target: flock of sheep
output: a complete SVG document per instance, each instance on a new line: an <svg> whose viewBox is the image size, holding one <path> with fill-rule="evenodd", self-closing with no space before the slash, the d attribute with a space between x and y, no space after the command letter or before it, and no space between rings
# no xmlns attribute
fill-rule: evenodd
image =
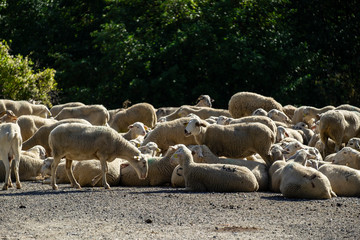
<svg viewBox="0 0 360 240"><path fill-rule="evenodd" d="M230 97L228 109L217 109L212 107L213 100L207 95L200 95L195 106L167 107L155 109L150 103L139 103L126 108L107 110L103 105L88 105L78 102L55 105L49 110L46 106L25 101L0 100L0 156L3 164L0 163L0 180L4 179L3 190L7 190L15 179L17 188L21 188L20 181L31 181L36 180L51 184L53 190L59 189L57 183L67 183L76 188L83 186L102 186L108 190L111 186L149 186L170 185L192 191L212 192L261 191L281 192L285 197L297 198L326 199L336 196L360 196L360 123L360 109L348 104L318 108L307 106L296 107L291 105L283 106L272 98L249 92L239 92Z"/></svg>

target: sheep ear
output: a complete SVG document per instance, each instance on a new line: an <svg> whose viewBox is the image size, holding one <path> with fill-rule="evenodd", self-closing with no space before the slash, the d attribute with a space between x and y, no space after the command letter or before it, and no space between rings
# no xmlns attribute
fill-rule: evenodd
<svg viewBox="0 0 360 240"><path fill-rule="evenodd" d="M133 128L134 126L133 125L129 125L128 128L129 129Z"/></svg>
<svg viewBox="0 0 360 240"><path fill-rule="evenodd" d="M144 127L147 132L149 130L149 126L148 128L145 124Z"/></svg>
<svg viewBox="0 0 360 240"><path fill-rule="evenodd" d="M211 102L214 102L216 100L212 99L211 98Z"/></svg>
<svg viewBox="0 0 360 240"><path fill-rule="evenodd" d="M195 155L196 152L195 151L191 151L191 154L194 155Z"/></svg>
<svg viewBox="0 0 360 240"><path fill-rule="evenodd" d="M120 164L120 169L123 169L129 166L131 164L127 163L122 163L124 164Z"/></svg>
<svg viewBox="0 0 360 240"><path fill-rule="evenodd" d="M187 126L189 122L186 122L182 124L185 126Z"/></svg>

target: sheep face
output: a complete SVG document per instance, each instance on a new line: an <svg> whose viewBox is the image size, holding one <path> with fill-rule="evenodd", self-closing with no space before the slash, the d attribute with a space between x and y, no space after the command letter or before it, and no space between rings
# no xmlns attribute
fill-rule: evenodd
<svg viewBox="0 0 360 240"><path fill-rule="evenodd" d="M189 149L184 145L182 144L178 144L176 145L171 147L171 149L175 150L175 151L172 155L170 159L170 164L172 164L174 166L179 165L177 164L183 165L184 160L186 155L191 155L191 153Z"/></svg>
<svg viewBox="0 0 360 240"><path fill-rule="evenodd" d="M338 152L336 154L334 157L333 162L335 164L341 165L345 165L348 166L352 161L356 154L356 150L353 149L349 147L345 147Z"/></svg>
<svg viewBox="0 0 360 240"><path fill-rule="evenodd" d="M142 123L140 122L135 122L135 123L128 126L129 129L134 132L135 137L141 136L145 136L146 134L147 127Z"/></svg>
<svg viewBox="0 0 360 240"><path fill-rule="evenodd" d="M139 156L135 156L134 159L138 160L134 162L135 161L130 162L131 166L132 165L136 172L140 180L141 179L146 179L146 178L148 174L148 161L146 156L142 154Z"/></svg>
<svg viewBox="0 0 360 240"><path fill-rule="evenodd" d="M199 135L201 131L201 127L206 127L206 125L202 123L201 123L199 119L191 119L187 124L185 130L184 129L185 135L185 136L189 136L194 135L194 136Z"/></svg>
<svg viewBox="0 0 360 240"><path fill-rule="evenodd" d="M197 102L196 106L207 107L212 107L212 102L214 102L214 100L208 95L200 95L198 99L197 98Z"/></svg>
<svg viewBox="0 0 360 240"><path fill-rule="evenodd" d="M270 118L275 121L286 122L290 122L290 120L285 113L282 112L276 109L273 109L269 111L267 115Z"/></svg>
<svg viewBox="0 0 360 240"><path fill-rule="evenodd" d="M293 127L293 129L297 130L301 130L305 128L308 128L308 125L306 123L302 122L300 122L296 123Z"/></svg>
<svg viewBox="0 0 360 240"><path fill-rule="evenodd" d="M349 147L350 147L359 151L360 149L360 138L351 138L348 142L346 146Z"/></svg>
<svg viewBox="0 0 360 240"><path fill-rule="evenodd" d="M217 119L216 123L220 125L228 125L229 123L230 118L225 116L219 116Z"/></svg>
<svg viewBox="0 0 360 240"><path fill-rule="evenodd" d="M259 108L255 110L252 114L252 115L257 116L267 116L268 113L262 108Z"/></svg>
<svg viewBox="0 0 360 240"><path fill-rule="evenodd" d="M41 174L43 178L44 177L47 175L51 175L51 166L54 160L51 156L50 158L46 158L43 163L41 170Z"/></svg>
<svg viewBox="0 0 360 240"><path fill-rule="evenodd" d="M205 161L204 162L204 157L202 149L203 148L199 145L195 145L190 148L194 161L200 163L204 163Z"/></svg>
<svg viewBox="0 0 360 240"><path fill-rule="evenodd" d="M149 142L144 146L138 147L142 154L145 154L149 155L153 157L157 155L157 154L161 152L161 149L159 149L157 144L154 142Z"/></svg>

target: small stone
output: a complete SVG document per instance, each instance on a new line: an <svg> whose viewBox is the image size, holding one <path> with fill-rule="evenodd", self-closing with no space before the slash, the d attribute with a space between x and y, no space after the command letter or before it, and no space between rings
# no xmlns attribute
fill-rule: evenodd
<svg viewBox="0 0 360 240"><path fill-rule="evenodd" d="M146 219L145 222L149 224L153 222L152 221L151 219Z"/></svg>
<svg viewBox="0 0 360 240"><path fill-rule="evenodd" d="M22 205L20 205L19 208L26 208L26 206Z"/></svg>

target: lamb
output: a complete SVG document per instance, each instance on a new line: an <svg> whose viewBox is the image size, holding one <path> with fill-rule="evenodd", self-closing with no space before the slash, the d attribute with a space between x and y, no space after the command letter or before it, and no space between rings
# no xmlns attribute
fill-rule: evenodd
<svg viewBox="0 0 360 240"><path fill-rule="evenodd" d="M14 160L14 170L16 181L16 185L17 189L21 189L21 185L19 175L19 165L21 154L21 147L22 143L20 127L14 123L4 123L0 125L0 158L4 164L5 170L5 177L3 189L7 191L8 187L12 187L11 174L11 170L10 165L11 167L12 160Z"/></svg>
<svg viewBox="0 0 360 240"><path fill-rule="evenodd" d="M346 146L349 147L350 147L356 150L360 151L360 138L354 137L352 138L348 141Z"/></svg>
<svg viewBox="0 0 360 240"><path fill-rule="evenodd" d="M34 115L42 117L47 118L51 116L51 112L49 110L45 105L39 104L32 104L27 101L16 101L4 99L0 99L0 112L7 110L11 110L16 116L27 115Z"/></svg>
<svg viewBox="0 0 360 240"><path fill-rule="evenodd" d="M274 121L277 121L285 123L291 123L291 121L289 117L283 112L277 109L271 109L267 114L268 117Z"/></svg>
<svg viewBox="0 0 360 240"><path fill-rule="evenodd" d="M22 153L21 156L25 155L29 156L33 158L37 158L42 159L44 160L46 157L46 151L44 147L40 145L35 145L35 146L27 150L20 152Z"/></svg>
<svg viewBox="0 0 360 240"><path fill-rule="evenodd" d="M177 165L174 169L171 178L171 186L175 188L184 188L185 186L185 181L183 173L183 168L179 165Z"/></svg>
<svg viewBox="0 0 360 240"><path fill-rule="evenodd" d="M145 103L138 103L128 108L123 110L116 113L111 122L108 122L109 126L119 132L126 132L129 125L130 125L135 122L141 122L147 126L151 128L153 128L155 125L157 121L156 113L154 108L151 104Z"/></svg>
<svg viewBox="0 0 360 240"><path fill-rule="evenodd" d="M231 97L229 101L228 108L230 113L232 117L236 118L240 118L242 117L251 115L256 109L262 108L266 111L271 111L269 110L276 109L282 111L282 105L272 98L263 96L262 95L251 92L238 92Z"/></svg>
<svg viewBox="0 0 360 240"><path fill-rule="evenodd" d="M356 137L360 136L360 113L355 111L337 110L332 110L325 113L321 116L319 125L320 135L321 141L325 144L324 156L326 156L329 151L327 141L328 143L328 138L334 140L335 144L335 151L338 152L342 143L347 143L352 137Z"/></svg>
<svg viewBox="0 0 360 240"><path fill-rule="evenodd" d="M197 107L184 105L171 114L163 118L163 121L169 121L177 119L181 117L185 117L192 113L196 115L202 119L207 119L207 118L215 116L216 117L220 116L224 116L231 117L230 112L229 114L228 110L222 109L218 109L207 107Z"/></svg>
<svg viewBox="0 0 360 240"><path fill-rule="evenodd" d="M295 110L292 120L292 123L295 124L299 122L304 122L308 124L308 126L311 126L313 119L315 119L317 114L325 113L326 112L335 108L334 106L326 106L320 109L308 106L301 106ZM308 110L306 110L304 114L304 111L306 109Z"/></svg>
<svg viewBox="0 0 360 240"><path fill-rule="evenodd" d="M292 162L285 165L281 172L281 176L280 191L284 197L293 198L319 199L329 199L337 195L332 191L330 182L328 178L320 172L312 168L306 167L296 162Z"/></svg>
<svg viewBox="0 0 360 240"><path fill-rule="evenodd" d="M84 105L86 106L70 107L64 107L54 118L57 120L62 120L72 118L84 119L88 121L92 124L94 125L105 126L107 123L110 117L108 112L106 108L102 105Z"/></svg>
<svg viewBox="0 0 360 240"><path fill-rule="evenodd" d="M17 118L15 114L10 110L5 110L7 111L2 111L0 114L0 123L8 123L10 122L15 123L17 120Z"/></svg>
<svg viewBox="0 0 360 240"><path fill-rule="evenodd" d="M350 197L360 197L360 171L346 166L331 164L325 164L319 168L319 172L323 173L329 180L333 191L339 196Z"/></svg>
<svg viewBox="0 0 360 240"><path fill-rule="evenodd" d="M195 119L191 119L185 129L185 136L195 136L196 144L201 145L203 144L208 146L215 155L220 156L224 156L232 158L242 158L258 153L269 166L272 161L270 150L271 145L275 143L275 134L265 125L261 123L243 123L223 126L219 125L210 125L203 120Z"/></svg>
<svg viewBox="0 0 360 240"><path fill-rule="evenodd" d="M162 157L149 158L148 161L149 166L148 175L145 179L139 179L136 175L134 168L127 163L123 163L121 166L121 176L120 185L125 186L160 186L171 182L171 178L173 171L175 167L170 163L170 159L175 150L171 148L169 148L165 155Z"/></svg>
<svg viewBox="0 0 360 240"><path fill-rule="evenodd" d="M34 135L35 132L42 126L48 124L52 124L58 121L54 119L53 119L38 117L40 116L30 115L21 115L17 120L17 124L20 126L22 138L24 142Z"/></svg>
<svg viewBox="0 0 360 240"><path fill-rule="evenodd" d="M209 191L220 192L257 191L259 187L258 183L253 173L248 168L234 165L218 164L204 164L194 163L191 152L184 144L179 144L171 147L177 151L171 156L170 162L174 165L180 164L184 171L185 186L187 190L200 192Z"/></svg>
<svg viewBox="0 0 360 240"><path fill-rule="evenodd" d="M187 145L196 144L195 138L193 136L187 137L184 134L184 124L190 121L191 118L185 118L180 118L172 121L160 123L145 137L142 146L144 146L150 142L156 142L162 153L166 153L167 150L170 146L181 143Z"/></svg>
<svg viewBox="0 0 360 240"><path fill-rule="evenodd" d="M206 145L195 145L193 146L189 146L189 148L192 152L194 162L198 163L219 164L228 164L247 167L254 175L258 181L259 187L258 191L268 190L268 180L269 182L267 168L265 164L254 161L252 161L241 159L233 159L218 157L214 154L211 151Z"/></svg>
<svg viewBox="0 0 360 240"><path fill-rule="evenodd" d="M352 148L348 147L345 147L338 152L337 152L333 159L333 162L334 164L345 165L352 168L360 170L360 152Z"/></svg>
<svg viewBox="0 0 360 240"><path fill-rule="evenodd" d="M73 107L84 106L86 105L80 102L67 102L69 103L54 105L50 110L52 116L56 116L63 108L68 107Z"/></svg>
<svg viewBox="0 0 360 240"><path fill-rule="evenodd" d="M56 182L56 170L61 158L66 157L66 171L72 185L78 188L82 188L76 180L75 180L71 166L74 159L79 161L83 160L96 159L100 161L102 170L102 181L105 189L111 189L106 179L106 174L108 170L107 163L112 161L118 157L126 159L135 169L138 174L138 177L142 179L146 178L148 169L148 163L146 158L142 155L138 149L126 140L118 133L115 130L108 127L100 126L91 126L75 123L66 123L58 126L51 131L49 135L49 145L52 151L53 158L51 178L52 186L54 190L58 189ZM87 144L90 140L92 144Z"/></svg>
<svg viewBox="0 0 360 240"><path fill-rule="evenodd" d="M129 141L133 139L135 139L139 136L144 136L146 135L146 131L148 128L143 123L139 122L136 122L128 126L128 132L121 134L125 139Z"/></svg>
<svg viewBox="0 0 360 240"><path fill-rule="evenodd" d="M54 123L53 124L45 125L39 128L37 132L30 138L23 143L22 148L23 150L27 150L35 146L36 145L40 145L44 147L46 152L46 155L49 156L51 155L51 150L48 141L48 137L51 131L56 127L64 123L80 123L88 125L92 125L89 122L83 119L65 119Z"/></svg>

